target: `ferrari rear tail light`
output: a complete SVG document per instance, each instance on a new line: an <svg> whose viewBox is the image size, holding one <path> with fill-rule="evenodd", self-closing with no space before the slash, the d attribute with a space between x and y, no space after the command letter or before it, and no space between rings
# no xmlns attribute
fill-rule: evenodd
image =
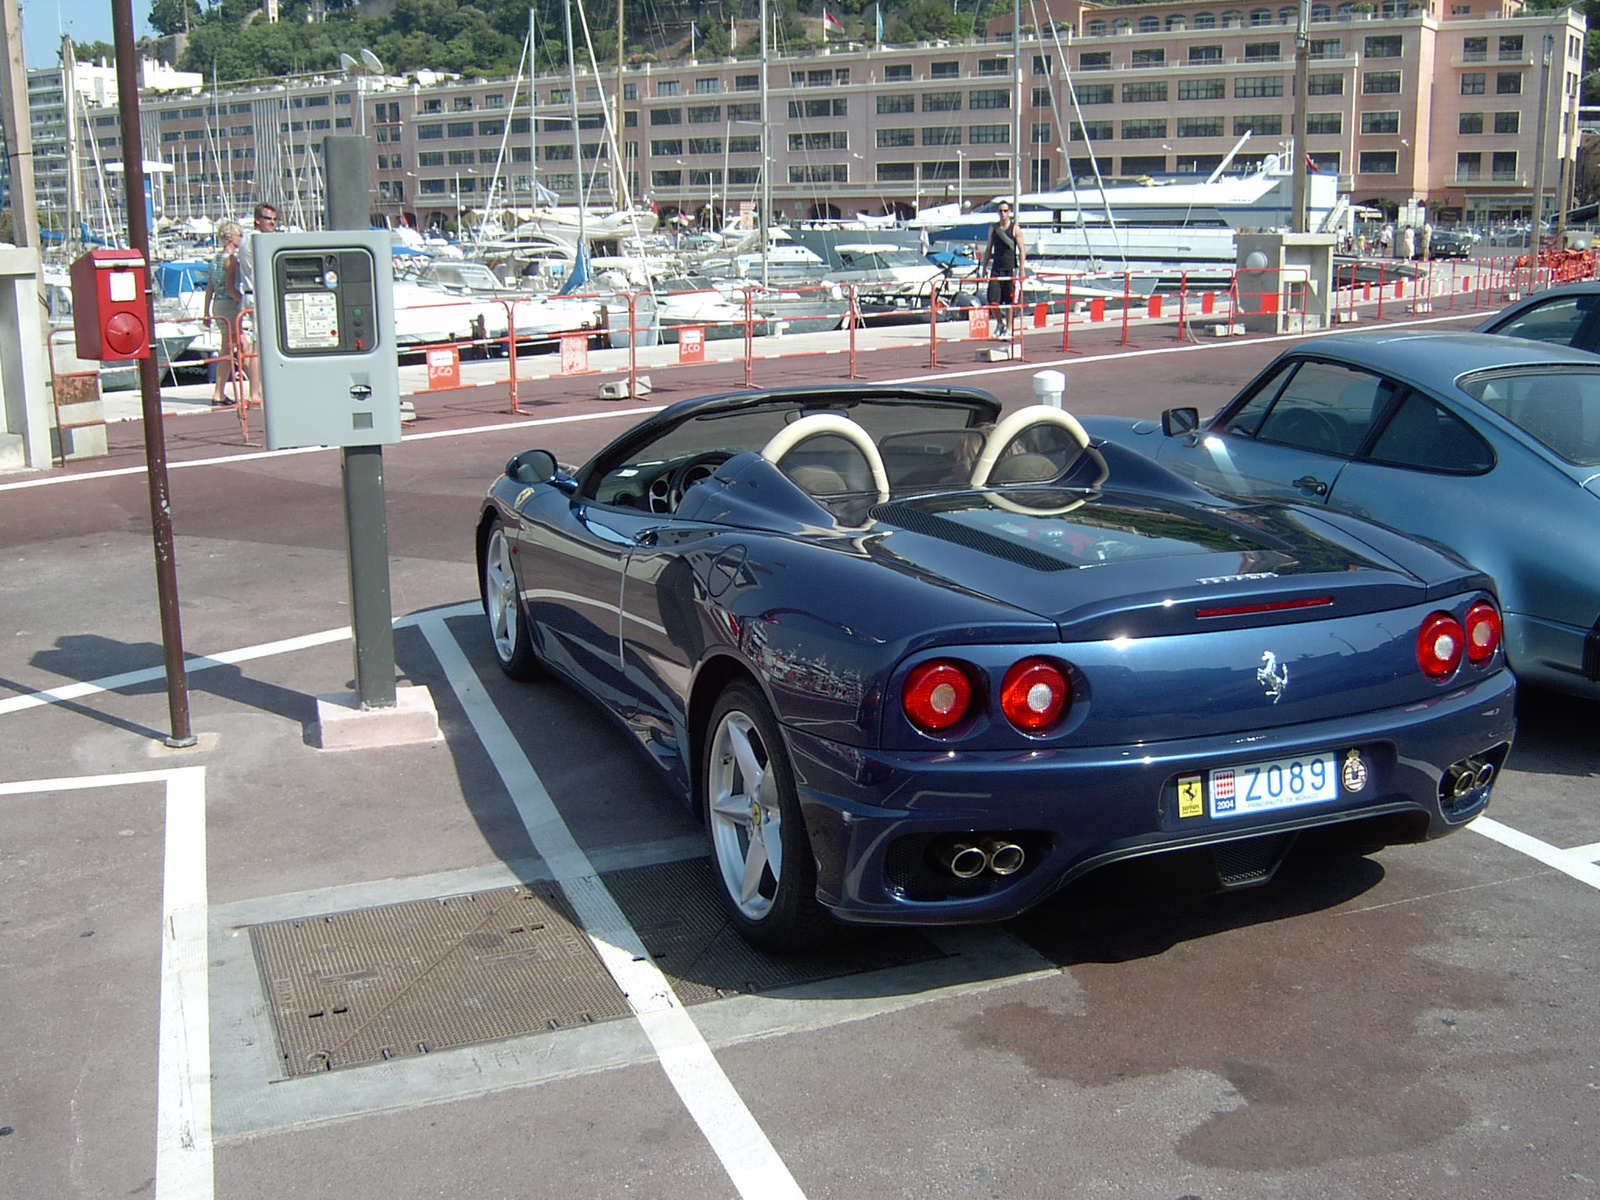
<svg viewBox="0 0 1600 1200"><path fill-rule="evenodd" d="M1485 664L1492 658L1501 641L1503 629L1501 617L1494 605L1486 601L1479 601L1470 607L1465 618L1466 655L1475 666Z"/></svg>
<svg viewBox="0 0 1600 1200"><path fill-rule="evenodd" d="M913 724L927 732L943 732L961 723L971 710L973 693L972 682L963 666L951 660L934 660L917 665L909 675L901 692L904 711Z"/></svg>
<svg viewBox="0 0 1600 1200"><path fill-rule="evenodd" d="M1417 639L1417 655L1419 664L1424 673L1431 678L1442 679L1453 673L1461 662L1465 649L1465 635L1461 624L1447 612L1436 612L1425 618Z"/></svg>
<svg viewBox="0 0 1600 1200"><path fill-rule="evenodd" d="M1052 661L1041 658L1028 658L1013 664L1004 677L1001 689L1001 709L1011 724L1023 732L1036 733L1046 730L1059 722L1070 702L1069 684L1061 668Z"/></svg>

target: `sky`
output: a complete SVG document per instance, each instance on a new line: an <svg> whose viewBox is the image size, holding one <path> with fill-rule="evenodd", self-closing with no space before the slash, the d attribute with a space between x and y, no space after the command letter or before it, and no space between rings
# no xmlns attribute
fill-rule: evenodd
<svg viewBox="0 0 1600 1200"><path fill-rule="evenodd" d="M111 0L20 0L24 38L25 63L29 67L53 66L57 63L61 35L68 32L76 41L113 41ZM154 35L147 23L151 0L132 0L135 38Z"/></svg>

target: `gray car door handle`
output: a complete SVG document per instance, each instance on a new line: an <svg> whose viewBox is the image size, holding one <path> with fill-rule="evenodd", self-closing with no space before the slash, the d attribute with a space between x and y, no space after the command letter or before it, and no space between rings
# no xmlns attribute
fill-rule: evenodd
<svg viewBox="0 0 1600 1200"><path fill-rule="evenodd" d="M1328 485L1308 474L1292 482L1291 486L1300 489L1307 489L1319 496L1326 496L1328 492Z"/></svg>

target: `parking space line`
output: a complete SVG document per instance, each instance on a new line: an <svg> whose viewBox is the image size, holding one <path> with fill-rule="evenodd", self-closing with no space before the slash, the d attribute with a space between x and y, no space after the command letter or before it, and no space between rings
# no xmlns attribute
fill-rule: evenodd
<svg viewBox="0 0 1600 1200"><path fill-rule="evenodd" d="M66 701L164 679L166 670L162 666L127 672L0 700L0 715ZM352 636L351 628L347 626L272 642L187 659L185 665L188 674L219 666L233 665L257 659L347 640ZM397 618L393 623L395 628L413 627L426 619L473 615L482 609L476 600Z"/></svg>
<svg viewBox="0 0 1600 1200"><path fill-rule="evenodd" d="M141 772L0 783L0 797L161 782L165 784L165 826L158 1046L155 1200L210 1200L214 1195L208 977L205 770L203 766Z"/></svg>
<svg viewBox="0 0 1600 1200"><path fill-rule="evenodd" d="M716 1059L699 1028L686 1011L556 809L546 789L442 618L418 623L523 822L535 850L563 890L594 948L626 997L672 1085L701 1130L741 1196L751 1200L804 1198L798 1185Z"/></svg>
<svg viewBox="0 0 1600 1200"><path fill-rule="evenodd" d="M1600 843L1591 843L1586 845L1569 848L1566 853L1575 855L1589 862L1600 862Z"/></svg>
<svg viewBox="0 0 1600 1200"><path fill-rule="evenodd" d="M1557 870L1600 891L1600 866L1586 859L1582 853L1558 848L1500 823L1486 816L1480 816L1465 827Z"/></svg>

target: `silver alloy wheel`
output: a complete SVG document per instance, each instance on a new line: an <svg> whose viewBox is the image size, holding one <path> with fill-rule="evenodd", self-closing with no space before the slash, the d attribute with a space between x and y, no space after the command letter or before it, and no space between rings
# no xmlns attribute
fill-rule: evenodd
<svg viewBox="0 0 1600 1200"><path fill-rule="evenodd" d="M772 910L782 872L783 851L781 813L776 781L769 767L771 757L750 717L737 709L727 712L716 728L710 747L707 781L713 847L726 890L741 914L750 921L762 921Z"/></svg>
<svg viewBox="0 0 1600 1200"><path fill-rule="evenodd" d="M510 546L503 527L497 524L491 532L486 553L484 570L488 620L497 656L502 663L510 663L517 652L519 627L521 612L518 600L516 578L511 559Z"/></svg>

